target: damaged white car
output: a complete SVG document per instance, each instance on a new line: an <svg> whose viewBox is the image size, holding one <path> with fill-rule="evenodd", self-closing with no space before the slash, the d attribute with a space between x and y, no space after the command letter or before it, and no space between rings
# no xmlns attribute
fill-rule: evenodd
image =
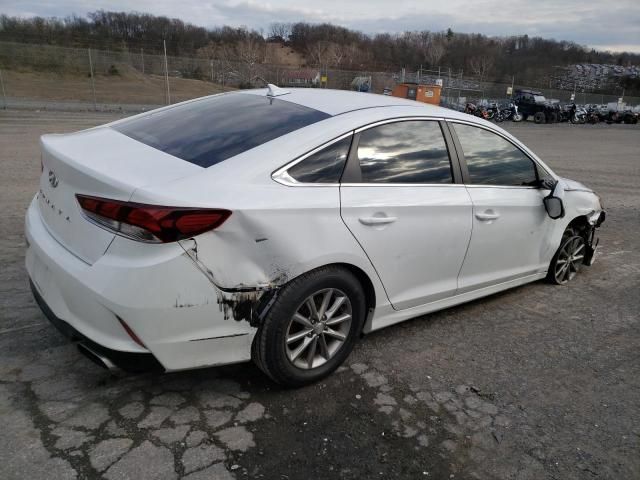
<svg viewBox="0 0 640 480"><path fill-rule="evenodd" d="M315 381L338 368L364 333L545 277L559 285L571 280L581 267L592 263L597 242L595 232L606 216L598 196L579 183L561 179L523 144L493 124L458 112L388 96L316 89L269 88L222 94L185 102L77 133L43 136L41 185L26 214L26 264L34 295L45 315L93 360L110 368L180 370L254 360L275 382L293 386Z"/></svg>

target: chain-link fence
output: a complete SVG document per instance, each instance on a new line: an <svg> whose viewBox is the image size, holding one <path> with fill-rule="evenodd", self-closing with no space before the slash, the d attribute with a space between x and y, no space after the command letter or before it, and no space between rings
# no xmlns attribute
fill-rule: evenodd
<svg viewBox="0 0 640 480"><path fill-rule="evenodd" d="M142 110L237 88L263 85L262 80L284 87L318 87L364 91L381 93L401 82L411 82L442 85L442 104L458 109L468 102L508 100L507 89L511 84L492 83L464 77L461 72L453 72L449 69L380 72L311 67L298 68L289 66L258 63L250 54L244 62L234 58L176 57L146 53L142 50L109 51L4 42L0 42L0 83L3 106L21 108L112 109ZM575 103L601 103L617 102L619 96L612 92L608 95L577 92ZM570 100L572 91L539 88L547 97L565 102ZM640 97L624 97L628 105L640 105ZM533 87L516 83L513 89Z"/></svg>

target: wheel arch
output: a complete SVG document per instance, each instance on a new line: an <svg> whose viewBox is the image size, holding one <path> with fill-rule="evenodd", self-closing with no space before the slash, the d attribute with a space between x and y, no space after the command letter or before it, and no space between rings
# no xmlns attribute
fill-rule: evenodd
<svg viewBox="0 0 640 480"><path fill-rule="evenodd" d="M361 268L351 263L343 262L333 262L320 265L305 271L288 280L286 284L279 286L281 287L293 281L301 275L323 268L330 267L338 267L348 271L354 275L362 287L365 296L366 314L363 331L367 331L367 327L369 326L376 307L378 298L374 284L368 273ZM269 302L271 295L269 295L265 306L270 307ZM260 312L261 316L267 312ZM277 293L274 290L273 294Z"/></svg>
<svg viewBox="0 0 640 480"><path fill-rule="evenodd" d="M348 270L357 278L363 289L365 295L366 309L366 316L363 331L367 331L369 325L376 307L376 294L374 285L369 276L365 271L354 265L346 263L336 263L335 265Z"/></svg>
<svg viewBox="0 0 640 480"><path fill-rule="evenodd" d="M568 224L566 228L573 228L577 230L583 234L589 230L591 226L586 215L579 215L572 219Z"/></svg>

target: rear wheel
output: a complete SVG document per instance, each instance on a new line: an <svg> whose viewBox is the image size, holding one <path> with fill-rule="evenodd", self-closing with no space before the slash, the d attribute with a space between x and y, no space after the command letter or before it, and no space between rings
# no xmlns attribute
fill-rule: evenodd
<svg viewBox="0 0 640 480"><path fill-rule="evenodd" d="M585 238L572 228L567 228L563 235L560 247L552 259L548 272L547 279L552 283L559 285L565 284L574 278L583 264L586 251L586 245Z"/></svg>
<svg viewBox="0 0 640 480"><path fill-rule="evenodd" d="M317 381L333 372L349 355L359 336L364 321L366 305L364 293L358 279L346 269L330 266L311 271L299 277L283 287L256 334L253 347L253 360L273 381L286 386L299 386Z"/></svg>
<svg viewBox="0 0 640 480"><path fill-rule="evenodd" d="M517 113L513 116L512 120L515 122L519 122L523 120L523 116L519 113Z"/></svg>
<svg viewBox="0 0 640 480"><path fill-rule="evenodd" d="M537 124L545 123L546 119L545 114L542 112L536 112L534 116L534 122Z"/></svg>

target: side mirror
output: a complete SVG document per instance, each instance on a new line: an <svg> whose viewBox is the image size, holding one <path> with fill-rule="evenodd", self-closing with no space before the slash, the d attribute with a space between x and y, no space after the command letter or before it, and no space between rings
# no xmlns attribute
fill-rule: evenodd
<svg viewBox="0 0 640 480"><path fill-rule="evenodd" d="M563 202L560 198L553 196L553 193L545 197L543 201L545 208L548 214L551 219L556 219L564 217L565 213Z"/></svg>

